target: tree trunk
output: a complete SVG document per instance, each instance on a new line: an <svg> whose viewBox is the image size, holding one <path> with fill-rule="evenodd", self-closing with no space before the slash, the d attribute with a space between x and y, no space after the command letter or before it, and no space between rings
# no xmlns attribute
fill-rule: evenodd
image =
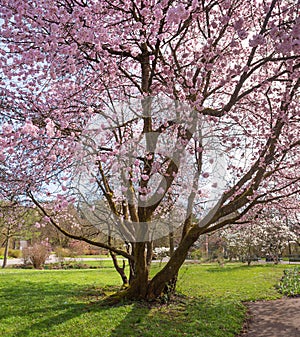
<svg viewBox="0 0 300 337"><path fill-rule="evenodd" d="M162 296L166 291L168 296L174 292L176 284L178 272L185 260L188 253L189 249L199 237L200 233L198 226L193 226L181 241L177 249L176 249L168 262L161 271L159 271L150 282L148 278L149 274L149 266L147 265L146 250L146 243L135 243L135 261L136 275L129 287L121 296L131 300L143 300L152 301L157 299Z"/></svg>
<svg viewBox="0 0 300 337"><path fill-rule="evenodd" d="M169 301L172 295L176 294L175 293L178 277L179 268L177 272L167 283L166 283L162 292L163 297L164 295L164 300ZM184 239L192 225L192 218L190 214L186 220L185 220L180 243ZM170 232L169 237L170 252L170 256L171 258L174 253L175 249L174 244L174 235L172 225L170 225L169 228ZM192 202L193 198L189 200Z"/></svg>
<svg viewBox="0 0 300 337"><path fill-rule="evenodd" d="M134 254L135 258L135 275L127 291L126 292L125 297L129 299L133 299L137 300L146 299L147 295L149 271L149 265L147 264L147 260L146 243L142 242L135 243L135 250Z"/></svg>
<svg viewBox="0 0 300 337"><path fill-rule="evenodd" d="M124 260L123 261L123 265L124 266L120 267L115 253L111 251L110 250L110 254L112 258L114 266L116 270L119 274L121 277L123 282L123 286L126 287L128 286L128 279L125 273L125 268L126 264Z"/></svg>
<svg viewBox="0 0 300 337"><path fill-rule="evenodd" d="M8 235L5 241L4 260L3 258L2 268L5 268L7 264L8 255L9 245L9 237Z"/></svg>
<svg viewBox="0 0 300 337"><path fill-rule="evenodd" d="M175 293L177 283L178 275L178 271L173 277L173 278L168 281L165 285L163 290L162 293L163 296L165 301L169 301L172 295L176 294ZM171 258L174 253L175 249L174 244L174 236L173 227L171 223L169 226L169 238L170 256ZM185 222L183 231L181 239L182 240L188 229L187 223ZM190 218L189 216L187 220L190 225Z"/></svg>
<svg viewBox="0 0 300 337"><path fill-rule="evenodd" d="M169 228L169 242L170 254L170 258L173 254L175 249L174 248L174 230L172 225L170 223Z"/></svg>
<svg viewBox="0 0 300 337"><path fill-rule="evenodd" d="M191 230L185 237L180 244L168 262L162 270L156 274L154 278L150 281L147 294L147 300L153 300L160 296L163 292L167 284L177 275L180 268L184 262L188 253L189 248L191 247L194 242L198 239L198 235Z"/></svg>
<svg viewBox="0 0 300 337"><path fill-rule="evenodd" d="M129 268L129 283L130 285L133 281L135 277L135 265L134 261L133 261L129 259L128 258ZM131 253L134 257L135 247L135 243L133 242L130 244L131 252L128 248L128 253Z"/></svg>

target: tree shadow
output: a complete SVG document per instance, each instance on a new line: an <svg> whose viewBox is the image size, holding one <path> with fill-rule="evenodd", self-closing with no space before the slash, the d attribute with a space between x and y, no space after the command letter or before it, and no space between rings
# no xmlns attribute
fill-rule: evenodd
<svg viewBox="0 0 300 337"><path fill-rule="evenodd" d="M126 316L113 330L109 336L111 337L130 336L137 336L146 337L145 330L145 322L148 322L148 316L151 310L151 305L143 302L132 302L132 309L128 312Z"/></svg>
<svg viewBox="0 0 300 337"><path fill-rule="evenodd" d="M116 288L107 288L92 286L84 286L72 283L38 282L30 281L21 282L17 284L8 284L2 289L1 306L7 309L0 312L0 321L11 322L18 325L11 334L4 331L3 335L16 337L37 336L73 336L88 337L95 336L118 337L124 336L137 337L144 337L163 336L167 337L182 336L221 336L220 332L232 329L235 320L235 332L237 332L243 318L238 316L240 309L223 300L218 302L203 298L195 298L191 299L184 296L179 296L166 306L159 303L150 304L143 302L131 302L125 301L112 305L106 299L106 290L116 290ZM216 317L216 312L220 314L217 322L212 322ZM24 315L28 316L26 321L21 320ZM215 329L219 330L219 334L215 334ZM74 326L74 331L70 331Z"/></svg>
<svg viewBox="0 0 300 337"><path fill-rule="evenodd" d="M145 337L162 336L166 337L183 336L193 336L204 337L211 336L236 335L240 330L243 323L245 310L238 303L232 304L232 302L224 301L214 302L206 298L189 298L183 295L179 295L167 305L138 303L134 303L133 308L111 333L110 337L130 336L131 337ZM214 321L218 315L218 322Z"/></svg>
<svg viewBox="0 0 300 337"><path fill-rule="evenodd" d="M13 336L47 336L47 331L58 328L59 325L87 313L100 313L101 311L107 315L108 307L101 304L106 295L102 288L81 286L77 284L66 283L64 284L52 282L39 282L23 281L17 285L13 284L11 285L7 284L1 291L1 301L0 322L16 322L16 318L20 317L20 324L16 323L16 325ZM23 325L22 316L27 316L28 318ZM12 336L8 332L6 336ZM0 326L0 332L2 327L4 326Z"/></svg>
<svg viewBox="0 0 300 337"><path fill-rule="evenodd" d="M140 328L144 328L143 322L148 322L147 316L153 306L145 302L113 301L107 295L115 292L119 290L120 286L109 286L99 287L91 285L79 285L75 283L56 283L50 280L36 282L29 280L11 284L7 283L0 291L1 303L0 322L13 322L16 326L12 329L4 327L0 325L0 335L24 337L29 336L62 336L64 331L75 324L82 325L79 329L73 332L74 336L99 336L94 330L101 330L101 336L133 336L133 332L138 333ZM20 324L15 323L19 318L20 316ZM21 316L27 316L24 322ZM134 336L144 336L138 334ZM69 330L66 334L69 336Z"/></svg>

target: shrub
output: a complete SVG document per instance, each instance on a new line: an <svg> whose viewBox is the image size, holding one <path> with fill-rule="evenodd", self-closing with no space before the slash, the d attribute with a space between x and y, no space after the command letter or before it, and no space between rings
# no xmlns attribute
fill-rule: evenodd
<svg viewBox="0 0 300 337"><path fill-rule="evenodd" d="M293 268L284 270L284 274L282 278L279 283L278 288L279 292L287 296L300 296L300 269L299 267L295 267Z"/></svg>
<svg viewBox="0 0 300 337"><path fill-rule="evenodd" d="M45 267L45 269L50 270L58 270L75 269L94 269L101 268L101 266L87 265L89 264L81 263L77 263L66 261L68 262L57 263L47 264Z"/></svg>
<svg viewBox="0 0 300 337"><path fill-rule="evenodd" d="M90 248L88 251L88 255L100 255L101 254L101 250L99 249L94 249Z"/></svg>
<svg viewBox="0 0 300 337"><path fill-rule="evenodd" d="M14 258L20 258L22 256L22 252L21 250L9 249L8 252L8 256Z"/></svg>
<svg viewBox="0 0 300 337"><path fill-rule="evenodd" d="M8 257L15 258L20 258L22 256L22 252L21 250L9 249L8 252ZM4 258L4 254L5 250L4 248L0 248L0 257L3 258Z"/></svg>
<svg viewBox="0 0 300 337"><path fill-rule="evenodd" d="M50 256L50 248L48 243L46 242L40 242L42 243L37 243L32 246L33 247L24 248L22 252L23 254L24 263L27 264L28 262L32 263L35 269L41 269L45 263L47 258Z"/></svg>
<svg viewBox="0 0 300 337"><path fill-rule="evenodd" d="M193 260L200 260L202 257L202 253L201 249L197 249L192 251L191 251L189 255L189 258Z"/></svg>
<svg viewBox="0 0 300 337"><path fill-rule="evenodd" d="M8 257L15 258L20 258L22 256L22 252L21 250L9 249L8 252ZM4 248L0 248L0 255L3 259L5 250Z"/></svg>
<svg viewBox="0 0 300 337"><path fill-rule="evenodd" d="M84 255L89 254L90 245L82 241L80 241L74 240L70 242L69 247L70 251L72 252L72 256Z"/></svg>
<svg viewBox="0 0 300 337"><path fill-rule="evenodd" d="M56 255L56 256L60 262L65 261L63 260L67 257L73 257L73 253L68 248L56 247L54 251Z"/></svg>

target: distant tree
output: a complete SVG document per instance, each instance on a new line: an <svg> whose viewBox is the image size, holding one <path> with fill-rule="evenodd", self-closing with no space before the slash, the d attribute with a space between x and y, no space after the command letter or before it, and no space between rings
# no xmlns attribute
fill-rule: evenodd
<svg viewBox="0 0 300 337"><path fill-rule="evenodd" d="M285 219L283 219L275 215L272 219L265 219L261 221L257 230L257 235L261 242L261 250L264 254L266 256L270 257L276 264L279 262L279 258L282 254L284 250L290 242L296 242L299 236L285 223Z"/></svg>
<svg viewBox="0 0 300 337"><path fill-rule="evenodd" d="M0 204L0 238L2 241L1 245L4 246L4 256L2 264L2 268L5 268L7 264L8 252L10 247L10 243L12 239L21 239L26 237L26 232L27 234L32 223L29 222L32 210L26 208L18 203L14 201L7 201Z"/></svg>
<svg viewBox="0 0 300 337"><path fill-rule="evenodd" d="M286 222L286 218L279 214L273 209L273 213L270 213L270 210L261 212L247 223L232 226L221 231L223 237L227 244L228 253L238 257L242 260L247 261L249 266L254 256L266 256L278 263L279 259L283 252L290 242L295 242L298 238L298 233L290 226Z"/></svg>

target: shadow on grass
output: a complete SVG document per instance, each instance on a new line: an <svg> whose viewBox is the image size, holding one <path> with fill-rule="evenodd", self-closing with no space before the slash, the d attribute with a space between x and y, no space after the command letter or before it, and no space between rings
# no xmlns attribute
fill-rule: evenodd
<svg viewBox="0 0 300 337"><path fill-rule="evenodd" d="M243 320L242 310L238 303L232 303L224 300L214 301L205 298L189 299L185 297L177 298L168 305L151 305L141 302L124 302L110 307L105 299L106 291L113 291L117 289L111 287L105 288L90 287L69 283L57 283L50 280L47 282L38 282L24 281L16 284L6 284L1 291L1 306L0 319L8 322L12 319L10 324L15 325L13 334L6 333L2 335L23 337L28 336L68 336L93 337L100 336L99 331L102 330L101 336L112 337L167 337L182 336L215 337L234 336L234 333L238 332ZM21 319L26 315L26 322ZM101 320L104 316L110 319Z"/></svg>
<svg viewBox="0 0 300 337"><path fill-rule="evenodd" d="M37 336L43 335L52 329L56 328L61 324L87 313L95 313L108 310L107 307L99 305L106 295L103 288L98 288L91 286L88 288L82 285L66 283L64 284L52 282L39 282L23 281L19 283L7 284L0 291L1 302L0 321L0 336L2 331L4 322L8 325L13 325L14 332L13 336ZM108 288L105 290L115 290L113 286L112 289ZM12 336L8 332L6 336Z"/></svg>
<svg viewBox="0 0 300 337"><path fill-rule="evenodd" d="M40 281L36 282L29 280L18 281L14 280L0 283L0 336L5 335L10 337L41 336L84 336L88 337L93 336L99 336L98 332L101 331L101 336L131 336L133 330L138 330L138 326L145 318L148 314L151 308L145 304L140 302L123 302L112 304L107 296L119 290L120 286L106 286L102 287L90 285L81 285L74 283L62 283L53 281L50 277L48 281ZM70 331L70 328L75 330Z"/></svg>
<svg viewBox="0 0 300 337"><path fill-rule="evenodd" d="M141 302L134 302L130 311L126 315L124 319L114 328L109 336L112 337L131 336L129 337L140 336L146 337L145 333L145 322L148 322L148 316L151 310L151 307L145 303ZM125 304L129 304L126 301Z"/></svg>
<svg viewBox="0 0 300 337"><path fill-rule="evenodd" d="M134 337L168 337L181 336L214 337L235 336L240 330L242 326L245 312L244 308L240 303L236 302L235 303L226 301L213 302L205 298L197 298L191 299L181 295L167 305L152 305L135 303L133 308L112 332L109 337L123 337L127 336Z"/></svg>

